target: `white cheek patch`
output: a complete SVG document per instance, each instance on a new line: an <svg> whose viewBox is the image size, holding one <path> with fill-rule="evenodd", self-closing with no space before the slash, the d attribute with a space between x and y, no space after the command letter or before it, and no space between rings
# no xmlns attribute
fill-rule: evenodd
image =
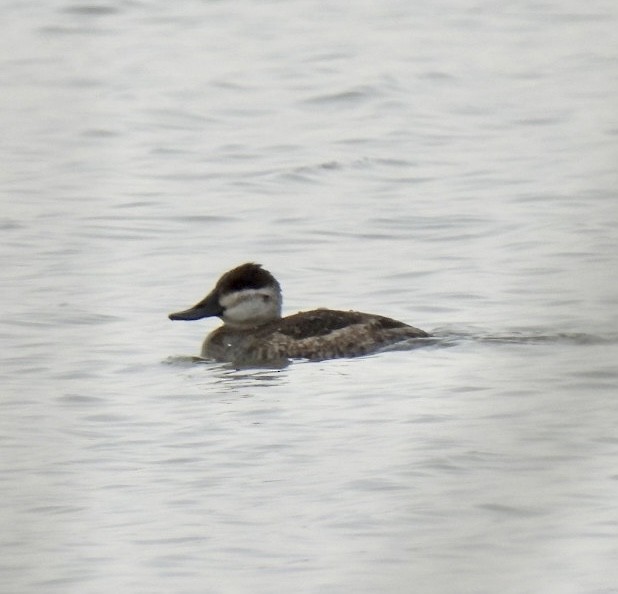
<svg viewBox="0 0 618 594"><path fill-rule="evenodd" d="M274 318L277 314L277 307L275 297L270 289L248 289L222 296L219 300L224 309L223 318L225 322L235 324L244 324Z"/></svg>

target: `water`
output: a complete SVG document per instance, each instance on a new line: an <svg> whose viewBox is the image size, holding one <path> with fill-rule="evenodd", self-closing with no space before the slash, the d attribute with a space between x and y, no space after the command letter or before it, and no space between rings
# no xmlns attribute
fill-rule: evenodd
<svg viewBox="0 0 618 594"><path fill-rule="evenodd" d="M616 172L617 10L613 2L519 2L497 9L491 3L319 2L43 2L5 2L0 105L2 128L2 390L0 422L0 591L5 592L337 593L341 592L618 593L617 557L618 283ZM407 321L440 337L428 348L320 363L297 363L283 370L241 370L190 361L213 322L173 325L165 316L198 300L223 271L248 259L263 263L283 284L286 313L320 306L371 311Z"/></svg>

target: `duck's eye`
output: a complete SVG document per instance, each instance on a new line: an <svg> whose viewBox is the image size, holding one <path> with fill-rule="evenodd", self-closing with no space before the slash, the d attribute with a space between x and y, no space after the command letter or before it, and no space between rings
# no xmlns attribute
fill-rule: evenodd
<svg viewBox="0 0 618 594"><path fill-rule="evenodd" d="M269 301L270 297L269 295L262 295L262 298L264 302L265 302Z"/></svg>

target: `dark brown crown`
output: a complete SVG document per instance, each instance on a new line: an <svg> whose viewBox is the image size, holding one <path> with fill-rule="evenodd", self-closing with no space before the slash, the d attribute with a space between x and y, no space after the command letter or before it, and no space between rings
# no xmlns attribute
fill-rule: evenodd
<svg viewBox="0 0 618 594"><path fill-rule="evenodd" d="M279 288L279 284L270 272L262 268L260 264L250 263L245 263L225 273L219 280L216 287L219 293L226 293L240 291L248 289L258 289L273 286Z"/></svg>

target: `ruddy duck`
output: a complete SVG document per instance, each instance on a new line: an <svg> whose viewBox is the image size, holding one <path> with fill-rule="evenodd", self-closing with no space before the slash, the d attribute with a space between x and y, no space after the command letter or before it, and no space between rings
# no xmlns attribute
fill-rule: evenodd
<svg viewBox="0 0 618 594"><path fill-rule="evenodd" d="M189 309L168 315L171 320L195 320L216 315L225 323L206 337L202 347L201 356L242 366L283 365L296 358L314 360L359 356L372 353L381 348L407 339L429 337L424 331L387 317L359 312L318 309L281 317L282 298L280 286L272 274L258 264L246 263L225 273L218 281L212 291L201 301Z"/></svg>

